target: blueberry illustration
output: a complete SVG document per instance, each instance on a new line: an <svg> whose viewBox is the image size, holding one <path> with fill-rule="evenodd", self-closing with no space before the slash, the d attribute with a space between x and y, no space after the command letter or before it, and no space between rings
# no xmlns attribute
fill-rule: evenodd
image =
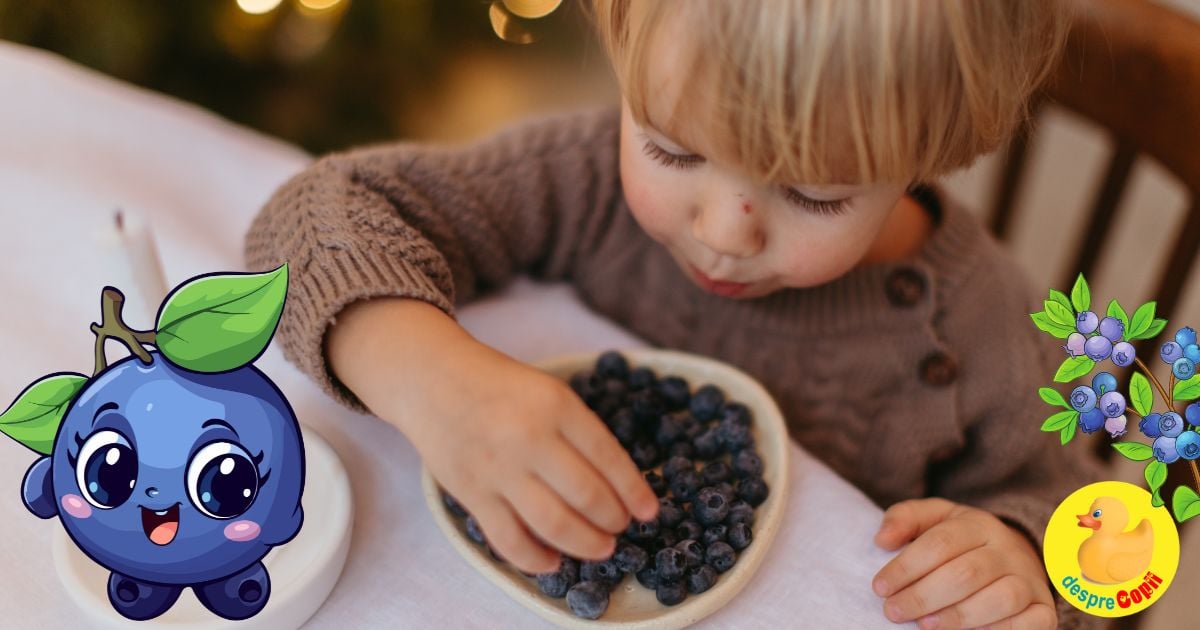
<svg viewBox="0 0 1200 630"><path fill-rule="evenodd" d="M1168 464L1175 462L1179 459L1179 454L1177 450L1175 437L1169 437L1165 435L1156 439L1152 445L1154 456L1158 461Z"/></svg>
<svg viewBox="0 0 1200 630"><path fill-rule="evenodd" d="M1155 413L1151 413L1144 417L1139 423L1139 430L1148 437L1153 438L1161 437L1162 433L1159 427L1159 422L1161 418L1161 414Z"/></svg>
<svg viewBox="0 0 1200 630"><path fill-rule="evenodd" d="M704 564L688 572L686 580L688 592L695 594L703 593L711 588L716 583L718 575L712 567L706 564Z"/></svg>
<svg viewBox="0 0 1200 630"><path fill-rule="evenodd" d="M1080 333L1076 332L1070 334L1067 339L1067 343L1063 347L1067 354L1073 357L1083 356L1085 353L1085 345L1087 337Z"/></svg>
<svg viewBox="0 0 1200 630"><path fill-rule="evenodd" d="M1112 349L1112 342L1108 339L1102 336L1092 336L1085 343L1085 354L1094 361L1102 361L1110 356Z"/></svg>
<svg viewBox="0 0 1200 630"><path fill-rule="evenodd" d="M1172 364L1177 360L1183 357L1183 347L1175 341L1171 341L1163 344L1160 350L1160 357L1165 363Z"/></svg>
<svg viewBox="0 0 1200 630"><path fill-rule="evenodd" d="M559 569L554 572L538 575L536 579L540 590L550 597L559 598L565 597L569 589L579 581L580 566L577 560L561 555Z"/></svg>
<svg viewBox="0 0 1200 630"><path fill-rule="evenodd" d="M744 449L734 455L732 467L735 475L739 477L746 477L761 476L763 473L763 464L759 455L753 449Z"/></svg>
<svg viewBox="0 0 1200 630"><path fill-rule="evenodd" d="M1192 377L1195 373L1195 361L1185 357L1175 361L1172 365L1172 373L1177 379L1186 380Z"/></svg>
<svg viewBox="0 0 1200 630"><path fill-rule="evenodd" d="M678 580L671 582L665 582L660 579L656 589L656 599L662 604L668 606L673 606L683 602L687 596L687 588L682 580Z"/></svg>
<svg viewBox="0 0 1200 630"><path fill-rule="evenodd" d="M1124 397L1120 392L1114 391L1110 391L1101 396L1098 407L1103 413L1106 418L1114 418L1124 414L1126 406L1126 401Z"/></svg>
<svg viewBox="0 0 1200 630"><path fill-rule="evenodd" d="M706 563L711 566L719 573L723 573L732 567L736 561L736 552L728 543L718 542L710 546L706 550Z"/></svg>
<svg viewBox="0 0 1200 630"><path fill-rule="evenodd" d="M1106 419L1104 426L1105 430L1110 433L1110 437L1118 437L1126 433L1127 417L1124 415Z"/></svg>
<svg viewBox="0 0 1200 630"><path fill-rule="evenodd" d="M1198 343L1197 342L1197 335L1195 330L1190 327L1183 327L1176 332L1175 339L1176 343L1182 347Z"/></svg>
<svg viewBox="0 0 1200 630"><path fill-rule="evenodd" d="M690 411L696 418L704 422L714 419L725 400L724 392L713 384L707 384L700 387L691 398L690 405Z"/></svg>
<svg viewBox="0 0 1200 630"><path fill-rule="evenodd" d="M655 557L655 564L658 574L658 581L660 585L665 582L674 582L678 581L682 578L687 567L687 561L683 553L674 547L668 547L658 551Z"/></svg>
<svg viewBox="0 0 1200 630"><path fill-rule="evenodd" d="M625 357L618 352L614 351L608 351L601 354L598 358L595 365L595 373L602 378L627 379L629 374L629 366Z"/></svg>
<svg viewBox="0 0 1200 630"><path fill-rule="evenodd" d="M1195 364L1196 363L1200 363L1200 346L1194 343L1183 347L1183 355Z"/></svg>
<svg viewBox="0 0 1200 630"><path fill-rule="evenodd" d="M1124 332L1124 326L1121 321L1113 317L1106 317L1100 321L1098 328L1101 336L1105 337L1114 344L1122 339Z"/></svg>
<svg viewBox="0 0 1200 630"><path fill-rule="evenodd" d="M1136 358L1136 349L1132 344L1122 341L1113 345L1112 357L1113 363L1120 367L1125 367L1132 364Z"/></svg>
<svg viewBox="0 0 1200 630"><path fill-rule="evenodd" d="M609 599L609 588L601 582L581 581L570 588L565 596L569 608L576 616L588 619L595 619L600 617L608 607Z"/></svg>
<svg viewBox="0 0 1200 630"><path fill-rule="evenodd" d="M752 541L752 531L750 526L744 523L736 523L730 527L728 538L728 542L736 551L740 551L749 546Z"/></svg>
<svg viewBox="0 0 1200 630"><path fill-rule="evenodd" d="M1103 428L1105 421L1104 413L1098 408L1093 408L1088 411L1081 414L1079 420L1079 426L1082 431L1089 434Z"/></svg>
<svg viewBox="0 0 1200 630"><path fill-rule="evenodd" d="M1099 372L1093 379L1091 387L1097 395L1102 395L1106 393L1115 391L1117 387L1117 380L1111 373L1105 372Z"/></svg>
<svg viewBox="0 0 1200 630"><path fill-rule="evenodd" d="M1090 387L1085 385L1081 385L1072 390L1069 399L1073 409L1081 413L1087 412L1096 407L1098 401L1096 391Z"/></svg>
<svg viewBox="0 0 1200 630"><path fill-rule="evenodd" d="M633 544L625 543L621 543L611 559L622 572L635 574L647 566L649 559L648 553L641 547Z"/></svg>
<svg viewBox="0 0 1200 630"><path fill-rule="evenodd" d="M1200 434L1193 431L1186 431L1179 436L1176 440L1175 446L1180 457L1187 460L1195 460L1200 457Z"/></svg>
<svg viewBox="0 0 1200 630"><path fill-rule="evenodd" d="M1081 333L1086 335L1096 331L1098 324L1098 317L1093 311L1085 311L1077 314L1076 323L1076 330Z"/></svg>
<svg viewBox="0 0 1200 630"><path fill-rule="evenodd" d="M722 522L728 514L730 504L726 497L714 488L710 487L701 490L692 504L692 514L696 521L702 525L709 526Z"/></svg>
<svg viewBox="0 0 1200 630"><path fill-rule="evenodd" d="M1183 419L1178 413L1172 412L1163 413L1159 420L1159 428L1161 436L1166 437L1174 438L1180 435L1184 429L1185 425Z"/></svg>
<svg viewBox="0 0 1200 630"><path fill-rule="evenodd" d="M1191 403L1185 409L1185 418L1188 423L1193 426L1200 426L1200 403Z"/></svg>
<svg viewBox="0 0 1200 630"><path fill-rule="evenodd" d="M676 376L669 376L660 380L658 386L658 390L663 401L669 411L675 411L687 408L691 399L691 395L688 382L683 378Z"/></svg>

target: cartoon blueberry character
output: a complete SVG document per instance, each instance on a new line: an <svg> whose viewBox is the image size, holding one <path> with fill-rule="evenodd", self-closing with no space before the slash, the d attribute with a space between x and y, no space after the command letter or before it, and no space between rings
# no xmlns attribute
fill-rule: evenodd
<svg viewBox="0 0 1200 630"><path fill-rule="evenodd" d="M92 378L66 373L49 376L30 386L0 418L0 429L41 454L22 480L22 499L29 510L43 520L57 516L73 542L93 560L110 571L107 593L112 606L126 618L146 621L170 609L184 588L191 587L200 602L215 614L233 620L250 618L266 606L272 586L262 560L273 547L289 542L299 532L303 519L304 456L300 427L288 402L272 381L252 364L272 335L282 307L283 294L262 313L262 295L268 290L286 290L286 266L272 274L202 277L207 282L182 295L174 312L170 300L160 313L157 331L133 331L119 319L123 297L114 288L104 290L105 324L97 327L97 369ZM122 339L134 354L105 367L102 349L106 337ZM23 427L47 407L61 414L60 421L35 436ZM236 322L230 326L230 313L258 318ZM249 295L250 303L235 304L238 294ZM225 300L213 308L206 296ZM157 345L150 352L142 344Z"/></svg>

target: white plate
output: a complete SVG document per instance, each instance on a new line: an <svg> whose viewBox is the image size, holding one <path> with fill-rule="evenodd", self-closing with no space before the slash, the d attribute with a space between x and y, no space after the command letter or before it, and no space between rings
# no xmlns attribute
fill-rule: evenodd
<svg viewBox="0 0 1200 630"><path fill-rule="evenodd" d="M565 598L552 598L541 593L534 579L524 577L516 569L493 560L486 549L467 538L464 526L444 507L436 481L423 466L422 481L426 501L436 523L457 550L471 565L515 600L556 625L572 628L618 627L632 629L662 630L686 627L713 613L730 600L746 585L765 557L779 528L788 494L788 435L782 414L766 390L749 375L727 364L693 354L658 349L630 349L621 351L632 367L651 367L659 377L675 375L685 378L693 392L702 385L710 383L720 387L728 398L746 404L753 414L756 445L764 465L764 476L769 488L768 498L757 508L752 544L740 554L733 568L721 575L712 589L697 595L690 594L682 604L668 607L658 603L654 592L641 586L633 576L627 576L611 594L608 608L598 620L578 618L568 608ZM565 380L578 371L593 368L598 353L580 353L534 362L535 367Z"/></svg>
<svg viewBox="0 0 1200 630"><path fill-rule="evenodd" d="M180 628L294 629L303 624L325 601L341 573L349 549L353 508L349 483L344 467L328 443L316 432L301 425L306 467L302 504L306 508L302 528L293 540L270 551L262 560L271 578L271 592L267 604L257 615L242 621L227 620L209 611L198 601L190 588L185 589L167 612L149 622L153 625ZM113 628L147 628L147 623L126 619L114 610L107 596L109 571L89 558L75 546L58 520L46 522L56 529L51 545L54 564L66 591L87 617L87 626Z"/></svg>

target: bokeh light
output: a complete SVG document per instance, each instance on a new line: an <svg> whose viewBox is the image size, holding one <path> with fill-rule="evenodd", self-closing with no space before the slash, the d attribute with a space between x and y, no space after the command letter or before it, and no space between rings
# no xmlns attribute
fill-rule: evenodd
<svg viewBox="0 0 1200 630"><path fill-rule="evenodd" d="M258 15L267 13L275 9L281 4L282 0L237 0L238 7L243 11L250 14Z"/></svg>

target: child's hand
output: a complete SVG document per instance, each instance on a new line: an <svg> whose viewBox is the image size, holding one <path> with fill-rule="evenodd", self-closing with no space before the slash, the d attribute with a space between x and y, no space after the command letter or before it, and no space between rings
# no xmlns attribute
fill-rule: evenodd
<svg viewBox="0 0 1200 630"><path fill-rule="evenodd" d="M887 510L875 539L876 544L888 550L895 550L905 543L912 542L877 573L873 583L874 592L886 599L884 606L885 615L894 622L917 620L922 629L976 627L997 622L1003 627L1052 628L1058 623L1055 608L1041 561L1027 539L986 511L936 498L898 502Z"/></svg>

